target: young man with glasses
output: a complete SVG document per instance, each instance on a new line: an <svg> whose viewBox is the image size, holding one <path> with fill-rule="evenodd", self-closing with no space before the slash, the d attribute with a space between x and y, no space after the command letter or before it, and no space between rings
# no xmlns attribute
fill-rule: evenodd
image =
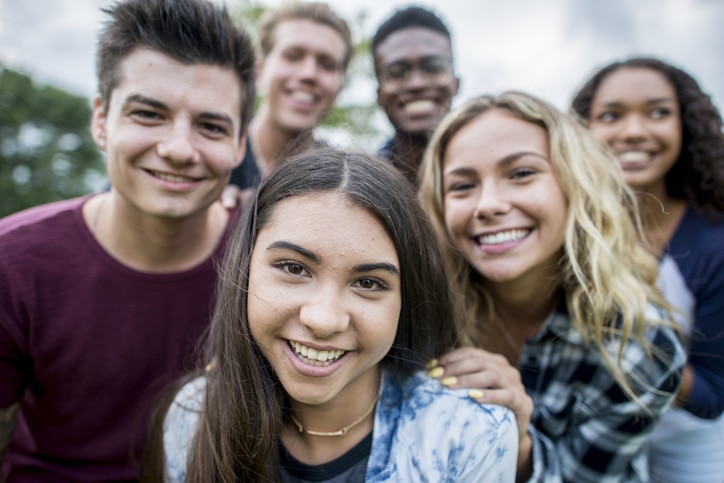
<svg viewBox="0 0 724 483"><path fill-rule="evenodd" d="M458 92L459 81L454 72L450 32L440 17L429 10L414 5L397 11L379 27L372 40L372 52L378 84L378 104L385 112L394 128L395 133L378 152L379 156L390 161L416 185L417 171L430 136L442 117L449 111L452 99Z"/></svg>

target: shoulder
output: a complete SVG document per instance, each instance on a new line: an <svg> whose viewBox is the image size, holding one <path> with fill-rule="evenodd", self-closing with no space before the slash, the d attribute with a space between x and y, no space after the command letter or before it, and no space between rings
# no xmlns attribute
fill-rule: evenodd
<svg viewBox="0 0 724 483"><path fill-rule="evenodd" d="M486 425L486 430L494 430L515 421L511 411L503 406L479 404L469 397L466 390L455 390L444 387L436 380L429 377L423 372L418 372L406 382L403 389L403 398L401 406L403 420L415 421L415 425L428 422L438 424L446 421L446 427L455 426L462 428L470 421L485 422L479 429Z"/></svg>
<svg viewBox="0 0 724 483"><path fill-rule="evenodd" d="M626 344L620 349L620 362L623 372L628 375L633 375L632 380L638 379L644 385L644 390L648 390L647 386L653 386L668 392L675 392L681 373L686 362L686 353L680 335L672 325L664 322L670 322L670 318L662 308L650 302L647 306L645 317L648 323L645 330L643 342L633 334L628 338ZM618 356L619 343L615 343L609 348L611 356Z"/></svg>
<svg viewBox="0 0 724 483"><path fill-rule="evenodd" d="M197 420L202 408L206 385L206 381L205 377L197 377L184 385L176 394L170 406L165 419L164 430L174 424L184 421L192 421Z"/></svg>
<svg viewBox="0 0 724 483"><path fill-rule="evenodd" d="M724 218L715 219L704 216L690 206L671 240L667 253L675 259L684 259L688 257L700 258L705 257L710 258L714 257L719 261L724 260L724 251L721 247L724 236Z"/></svg>
<svg viewBox="0 0 724 483"><path fill-rule="evenodd" d="M183 481L186 469L187 455L198 425L205 392L206 382L205 377L198 377L185 384L177 393L166 414L163 426L163 442L167 477L169 481Z"/></svg>
<svg viewBox="0 0 724 483"><path fill-rule="evenodd" d="M384 380L383 393L377 413L375 427L375 441L379 449L384 446L399 475L437 475L438 481L468 481L462 475L476 474L480 475L505 474L514 471L518 440L516 421L512 411L502 406L480 404L468 397L466 390L453 390L445 388L422 372L408 378L401 386L387 374ZM463 478L458 480L455 475Z"/></svg>
<svg viewBox="0 0 724 483"><path fill-rule="evenodd" d="M73 214L79 212L82 206L88 197L83 197L51 203L27 209L0 219L0 237L7 239L12 238L19 233L36 232L43 232L48 237L46 230L53 227L59 223L63 223L74 216Z"/></svg>
<svg viewBox="0 0 724 483"><path fill-rule="evenodd" d="M387 161L391 161L395 156L394 149L394 143L395 137L393 136L386 141L377 151L376 156L382 159Z"/></svg>
<svg viewBox="0 0 724 483"><path fill-rule="evenodd" d="M84 256L88 250L79 250L79 245L91 236L83 222L82 208L87 196L40 206L16 213L0 220L0 261L7 277L11 273L24 277L29 274L28 267L41 268L45 271L55 271L60 260L65 261Z"/></svg>

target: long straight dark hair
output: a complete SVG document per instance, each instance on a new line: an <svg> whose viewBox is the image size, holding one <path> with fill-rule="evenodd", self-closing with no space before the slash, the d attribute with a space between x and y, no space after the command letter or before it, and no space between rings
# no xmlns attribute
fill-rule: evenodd
<svg viewBox="0 0 724 483"><path fill-rule="evenodd" d="M186 481L194 482L278 481L278 450L282 431L288 412L287 396L272 368L260 352L249 331L247 308L248 280L251 255L259 232L264 228L277 204L284 199L309 193L336 192L373 213L385 228L396 248L401 270L401 312L394 344L382 362L397 378L405 378L431 358L453 348L460 332L456 306L435 232L408 182L391 167L368 155L346 153L332 148L307 152L289 160L261 184L230 244L221 268L216 307L209 336L205 363L213 363L213 369L207 372L206 395L198 429L190 450Z"/></svg>

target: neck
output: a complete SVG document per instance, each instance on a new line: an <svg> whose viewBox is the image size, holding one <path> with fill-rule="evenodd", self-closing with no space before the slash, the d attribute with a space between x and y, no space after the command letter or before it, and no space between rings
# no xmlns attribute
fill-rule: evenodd
<svg viewBox="0 0 724 483"><path fill-rule="evenodd" d="M313 140L311 131L296 132L283 129L273 122L268 111L268 107L263 105L259 113L252 121L249 130L249 134L257 165L265 176L273 169L274 164L280 161L283 157L291 154L298 148L308 146Z"/></svg>
<svg viewBox="0 0 724 483"><path fill-rule="evenodd" d="M395 153L394 164L399 170L416 184L417 175L429 138L426 134L414 133L406 133L397 131L393 140Z"/></svg>
<svg viewBox="0 0 724 483"><path fill-rule="evenodd" d="M527 340L539 332L554 309L560 296L557 284L549 283L544 286L540 285L525 287L520 284L497 284L486 287L491 296L495 313L491 315L482 312L480 321L484 338L485 348L492 350L505 356L511 364L517 367L519 363L520 353Z"/></svg>
<svg viewBox="0 0 724 483"><path fill-rule="evenodd" d="M184 218L165 218L141 213L118 194L114 189L90 199L84 206L83 212L86 223L94 237L109 254L121 263L135 270L152 273L165 273L183 271L198 265L211 256L224 232L228 221L228 213L218 202L200 213Z"/></svg>
<svg viewBox="0 0 724 483"><path fill-rule="evenodd" d="M645 235L655 256L661 254L672 237L686 210L687 205L686 201L670 197L663 188L658 190L648 190L642 191L638 198L640 215Z"/></svg>
<svg viewBox="0 0 724 483"><path fill-rule="evenodd" d="M372 431L374 425L375 407L378 395L381 374L379 366L366 373L346 387L344 391L326 403L310 405L291 400L291 412L298 423L291 422L286 425L282 438L285 447L295 458L309 465L326 463L341 456L351 449ZM309 434L307 430L315 432L331 433L349 427L345 434L337 436L320 436ZM301 424L305 431L300 432L297 424Z"/></svg>

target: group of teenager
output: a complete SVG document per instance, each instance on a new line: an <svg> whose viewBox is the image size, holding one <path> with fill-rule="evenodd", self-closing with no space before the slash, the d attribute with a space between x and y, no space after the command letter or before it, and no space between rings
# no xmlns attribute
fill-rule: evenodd
<svg viewBox="0 0 724 483"><path fill-rule="evenodd" d="M371 42L380 105L394 127L394 134L379 150L353 151L327 145L313 136L342 89L353 48L348 24L322 2L291 2L269 10L259 20L257 48L221 5L205 0L123 0L109 7L97 50L98 92L91 122L92 137L106 156L110 190L34 208L0 219L0 453L3 481L216 481L351 482L355 481L546 482L721 482L724 469L724 176L722 117L694 79L683 70L657 59L635 58L607 65L585 82L565 114L540 98L520 92L478 96L450 109L458 88L449 29L434 11L416 5L396 10L378 29Z"/></svg>

